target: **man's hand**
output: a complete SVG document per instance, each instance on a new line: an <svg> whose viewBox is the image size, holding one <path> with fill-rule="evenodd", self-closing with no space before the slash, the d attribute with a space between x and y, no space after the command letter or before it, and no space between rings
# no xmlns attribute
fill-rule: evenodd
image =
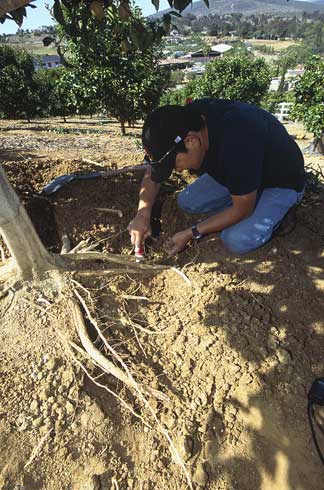
<svg viewBox="0 0 324 490"><path fill-rule="evenodd" d="M177 233L172 237L167 240L165 244L165 249L168 254L168 255L172 256L184 250L188 244L192 237L192 233L191 228L190 228Z"/></svg>
<svg viewBox="0 0 324 490"><path fill-rule="evenodd" d="M151 235L150 214L139 211L132 221L129 224L127 228L130 234L131 240L132 245L136 247L140 247L146 239Z"/></svg>

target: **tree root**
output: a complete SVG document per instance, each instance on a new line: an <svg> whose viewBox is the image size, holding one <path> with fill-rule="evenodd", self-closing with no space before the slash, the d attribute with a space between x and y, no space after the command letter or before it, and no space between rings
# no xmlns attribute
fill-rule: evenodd
<svg viewBox="0 0 324 490"><path fill-rule="evenodd" d="M111 374L122 382L127 386L136 392L144 392L162 401L168 398L162 393L149 387L140 387L133 377L128 368L119 355L107 342L95 320L91 315L86 303L76 289L73 290L85 311L89 320L94 327L103 342L111 354L119 363L123 369L116 366L105 357L93 344L88 335L81 310L77 302L71 299L71 306L73 317L81 343L86 351L106 373Z"/></svg>
<svg viewBox="0 0 324 490"><path fill-rule="evenodd" d="M71 298L70 302L73 313L73 317L76 324L78 334L82 344L90 356L101 368L104 372L112 374L122 381L130 388L144 405L154 419L158 431L164 436L168 443L170 451L175 462L180 465L187 481L188 487L193 490L190 475L184 463L167 430L161 424L158 419L154 410L145 396L145 392L157 398L161 395L165 396L158 391L147 387L140 386L133 377L125 363L119 355L110 345L106 340L96 322L92 317L86 303L78 292L74 290L75 295L76 295L85 311L89 320L92 324L108 350L119 363L122 369L115 366L93 345L87 333L82 313L78 303Z"/></svg>
<svg viewBox="0 0 324 490"><path fill-rule="evenodd" d="M90 373L83 364L83 363L79 361L73 353L70 347L67 347L69 354L72 358L75 363L80 367L91 381L98 387L103 389L113 396L129 411L137 418L140 419L143 424L149 428L152 429L151 425L148 424L141 415L134 411L132 407L125 402L118 394L111 390L106 386L96 381L96 380ZM63 334L59 333L60 336L63 340L65 345L66 341L70 346L97 366L97 365L94 361L90 356L91 355L86 355L86 352L79 348L76 344L72 342L67 340Z"/></svg>

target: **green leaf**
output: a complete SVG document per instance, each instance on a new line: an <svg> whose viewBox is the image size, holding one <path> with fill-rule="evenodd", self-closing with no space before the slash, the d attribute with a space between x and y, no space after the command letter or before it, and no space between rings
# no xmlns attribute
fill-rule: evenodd
<svg viewBox="0 0 324 490"><path fill-rule="evenodd" d="M174 8L180 12L181 12L186 9L188 5L190 5L192 2L192 0L174 0Z"/></svg>
<svg viewBox="0 0 324 490"><path fill-rule="evenodd" d="M174 11L170 11L169 14L175 16L179 18L182 18L181 14L177 13L179 12Z"/></svg>
<svg viewBox="0 0 324 490"><path fill-rule="evenodd" d="M159 6L160 2L159 0L152 0L152 4L153 4L157 12L159 10Z"/></svg>
<svg viewBox="0 0 324 490"><path fill-rule="evenodd" d="M53 13L54 17L60 25L65 26L65 21L61 6L59 2L59 0L55 0L53 8Z"/></svg>

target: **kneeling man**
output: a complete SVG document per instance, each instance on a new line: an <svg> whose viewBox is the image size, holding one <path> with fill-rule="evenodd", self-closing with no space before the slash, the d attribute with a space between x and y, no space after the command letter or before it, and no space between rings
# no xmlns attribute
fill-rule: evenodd
<svg viewBox="0 0 324 490"><path fill-rule="evenodd" d="M168 253L173 255L183 250L191 240L197 240L207 234L220 231L222 241L231 252L243 254L253 250L269 241L290 209L302 199L305 183L304 159L300 149L281 123L271 114L255 106L241 102L206 98L184 106L164 106L152 112L145 121L142 133L142 141L150 167L142 181L138 211L128 227L133 245L140 247L151 232L150 224L151 210L160 188L160 183L168 179L174 169L180 171L187 169L201 176L178 195L178 204L186 212L193 214L209 214L208 218L175 234L167 243Z"/></svg>

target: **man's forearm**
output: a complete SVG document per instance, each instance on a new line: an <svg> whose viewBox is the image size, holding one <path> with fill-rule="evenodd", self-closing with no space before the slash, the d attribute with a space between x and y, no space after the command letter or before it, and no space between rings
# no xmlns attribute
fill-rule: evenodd
<svg viewBox="0 0 324 490"><path fill-rule="evenodd" d="M150 214L152 207L159 192L160 188L160 184L153 181L150 176L151 174L149 169L143 178L141 185L139 196L138 212L142 212Z"/></svg>
<svg viewBox="0 0 324 490"><path fill-rule="evenodd" d="M250 215L250 212L246 212L242 213L237 210L232 206L219 213L208 218L202 222L198 223L197 227L200 233L204 235L215 232L221 231L226 228L233 225L246 218Z"/></svg>

